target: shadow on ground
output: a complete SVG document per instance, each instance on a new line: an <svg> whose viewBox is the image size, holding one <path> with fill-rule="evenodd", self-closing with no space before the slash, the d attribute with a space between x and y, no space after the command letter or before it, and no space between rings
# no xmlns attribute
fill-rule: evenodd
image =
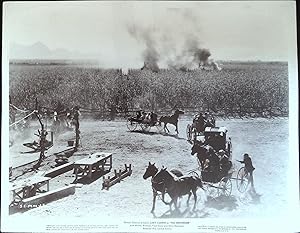
<svg viewBox="0 0 300 233"><path fill-rule="evenodd" d="M138 130L134 130L136 131L131 131L129 132L136 133L147 135L160 135L164 136L171 137L181 140L187 140L184 138L179 137L177 134L169 134L164 132L160 133L162 132L154 132L146 131Z"/></svg>
<svg viewBox="0 0 300 233"><path fill-rule="evenodd" d="M209 216L209 213L208 213L202 209L203 210L197 210L199 209L193 210L189 207L188 207L183 210L178 209L170 210L167 211L160 216L157 216L153 213L154 218L204 218Z"/></svg>
<svg viewBox="0 0 300 233"><path fill-rule="evenodd" d="M99 170L101 171L96 171L92 173L92 175L91 180L89 177L85 176L79 179L75 182L72 183L89 184L90 184L97 180L101 177L110 172L109 170L105 171L103 171Z"/></svg>
<svg viewBox="0 0 300 233"><path fill-rule="evenodd" d="M237 199L233 196L220 196L216 198L208 198L206 202L205 201L205 206L211 208L213 208L219 210L226 209L230 211L237 209L238 205L237 203Z"/></svg>

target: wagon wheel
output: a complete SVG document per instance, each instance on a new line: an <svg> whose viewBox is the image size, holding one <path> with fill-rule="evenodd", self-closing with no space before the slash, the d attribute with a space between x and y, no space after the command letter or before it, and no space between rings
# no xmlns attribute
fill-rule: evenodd
<svg viewBox="0 0 300 233"><path fill-rule="evenodd" d="M223 177L219 183L218 194L218 196L227 196L227 197L231 195L232 189L232 183L230 178L228 177Z"/></svg>
<svg viewBox="0 0 300 233"><path fill-rule="evenodd" d="M128 129L131 131L134 131L135 130L137 126L137 122L131 121L129 118L127 121L127 125L126 123Z"/></svg>
<svg viewBox="0 0 300 233"><path fill-rule="evenodd" d="M192 127L189 123L187 126L186 132L187 136L187 139L188 141L192 141Z"/></svg>
<svg viewBox="0 0 300 233"><path fill-rule="evenodd" d="M159 120L156 124L157 129L159 133L162 133L164 130L163 125Z"/></svg>
<svg viewBox="0 0 300 233"><path fill-rule="evenodd" d="M141 123L140 125L142 129L142 131L147 132L149 132L151 127L149 123Z"/></svg>
<svg viewBox="0 0 300 233"><path fill-rule="evenodd" d="M239 192L244 193L247 189L249 182L248 178L248 174L245 168L246 167L241 167L238 172L237 175L237 180L236 178L237 184L237 188Z"/></svg>

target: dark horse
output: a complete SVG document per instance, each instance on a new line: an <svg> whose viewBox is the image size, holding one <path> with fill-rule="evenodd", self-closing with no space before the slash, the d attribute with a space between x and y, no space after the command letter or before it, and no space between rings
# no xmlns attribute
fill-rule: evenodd
<svg viewBox="0 0 300 233"><path fill-rule="evenodd" d="M155 163L151 164L149 161L149 164L143 176L144 179L146 179L150 177L152 177L151 183L152 181L153 199L153 204L151 212L154 212L155 207L155 203L158 192L161 192L162 196L162 201L166 204L171 204L166 202L165 203L164 197L166 190L165 184L162 182L155 182L153 179L154 176L158 173L158 169L155 165ZM174 169L170 171L178 177L183 176L182 172L181 172L178 170Z"/></svg>
<svg viewBox="0 0 300 233"><path fill-rule="evenodd" d="M206 145L202 143L196 141L193 145L191 149L191 154L193 155L197 153L197 158L201 166L202 171L204 168L204 164L206 160L210 158L210 154L213 152L213 148L209 145Z"/></svg>
<svg viewBox="0 0 300 233"><path fill-rule="evenodd" d="M187 206L189 203L190 197L193 192L194 200L195 200L193 210L195 210L197 201L197 196L196 192L198 187L199 187L203 189L203 184L200 178L193 176L176 177L173 173L169 172L166 168L162 168L161 171L156 174L153 178L154 182L160 183L164 184L167 193L168 193L172 200L171 199L170 208L173 202L176 210L178 209L177 205L177 201L179 197L189 194L188 195Z"/></svg>
<svg viewBox="0 0 300 233"><path fill-rule="evenodd" d="M173 115L169 116L161 116L159 121L164 123L164 130L170 132L168 128L167 127L168 122L169 124L173 124L176 128L177 135L179 133L178 130L178 119L180 114L184 114L184 112L180 110L176 109Z"/></svg>

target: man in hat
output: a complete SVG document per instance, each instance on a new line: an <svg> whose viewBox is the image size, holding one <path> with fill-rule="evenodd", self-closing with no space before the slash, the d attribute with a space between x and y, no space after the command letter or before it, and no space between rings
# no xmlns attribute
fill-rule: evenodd
<svg viewBox="0 0 300 233"><path fill-rule="evenodd" d="M197 132L202 132L204 129L205 121L203 117L202 113L199 113L195 115L193 120L193 124L192 125L194 129L195 127Z"/></svg>
<svg viewBox="0 0 300 233"><path fill-rule="evenodd" d="M246 152L244 155L244 160L242 161L237 160L239 161L237 162L243 163L245 164L245 168L249 176L249 181L251 185L251 188L255 191L254 187L253 176L253 172L255 169L255 168L252 163L252 161L250 157Z"/></svg>
<svg viewBox="0 0 300 233"><path fill-rule="evenodd" d="M231 163L230 163L228 155L226 155L225 151L222 149L218 151L218 155L220 160L220 167L221 171L223 174L227 174L231 167Z"/></svg>

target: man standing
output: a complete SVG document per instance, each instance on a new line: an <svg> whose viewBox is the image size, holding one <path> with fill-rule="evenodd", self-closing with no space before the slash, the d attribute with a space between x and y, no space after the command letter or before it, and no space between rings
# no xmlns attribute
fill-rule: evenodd
<svg viewBox="0 0 300 233"><path fill-rule="evenodd" d="M73 109L73 120L74 120L73 122L75 126L75 131L76 137L75 135L76 139L75 144L76 150L79 146L80 133L79 126L79 116L80 114L78 105L77 107L76 105Z"/></svg>
<svg viewBox="0 0 300 233"><path fill-rule="evenodd" d="M250 157L246 152L244 155L244 160L242 161L237 160L241 163L244 163L245 164L246 172L248 173L249 177L249 181L251 185L252 190L255 191L254 187L253 176L253 172L255 169L255 168L252 163L252 161Z"/></svg>

